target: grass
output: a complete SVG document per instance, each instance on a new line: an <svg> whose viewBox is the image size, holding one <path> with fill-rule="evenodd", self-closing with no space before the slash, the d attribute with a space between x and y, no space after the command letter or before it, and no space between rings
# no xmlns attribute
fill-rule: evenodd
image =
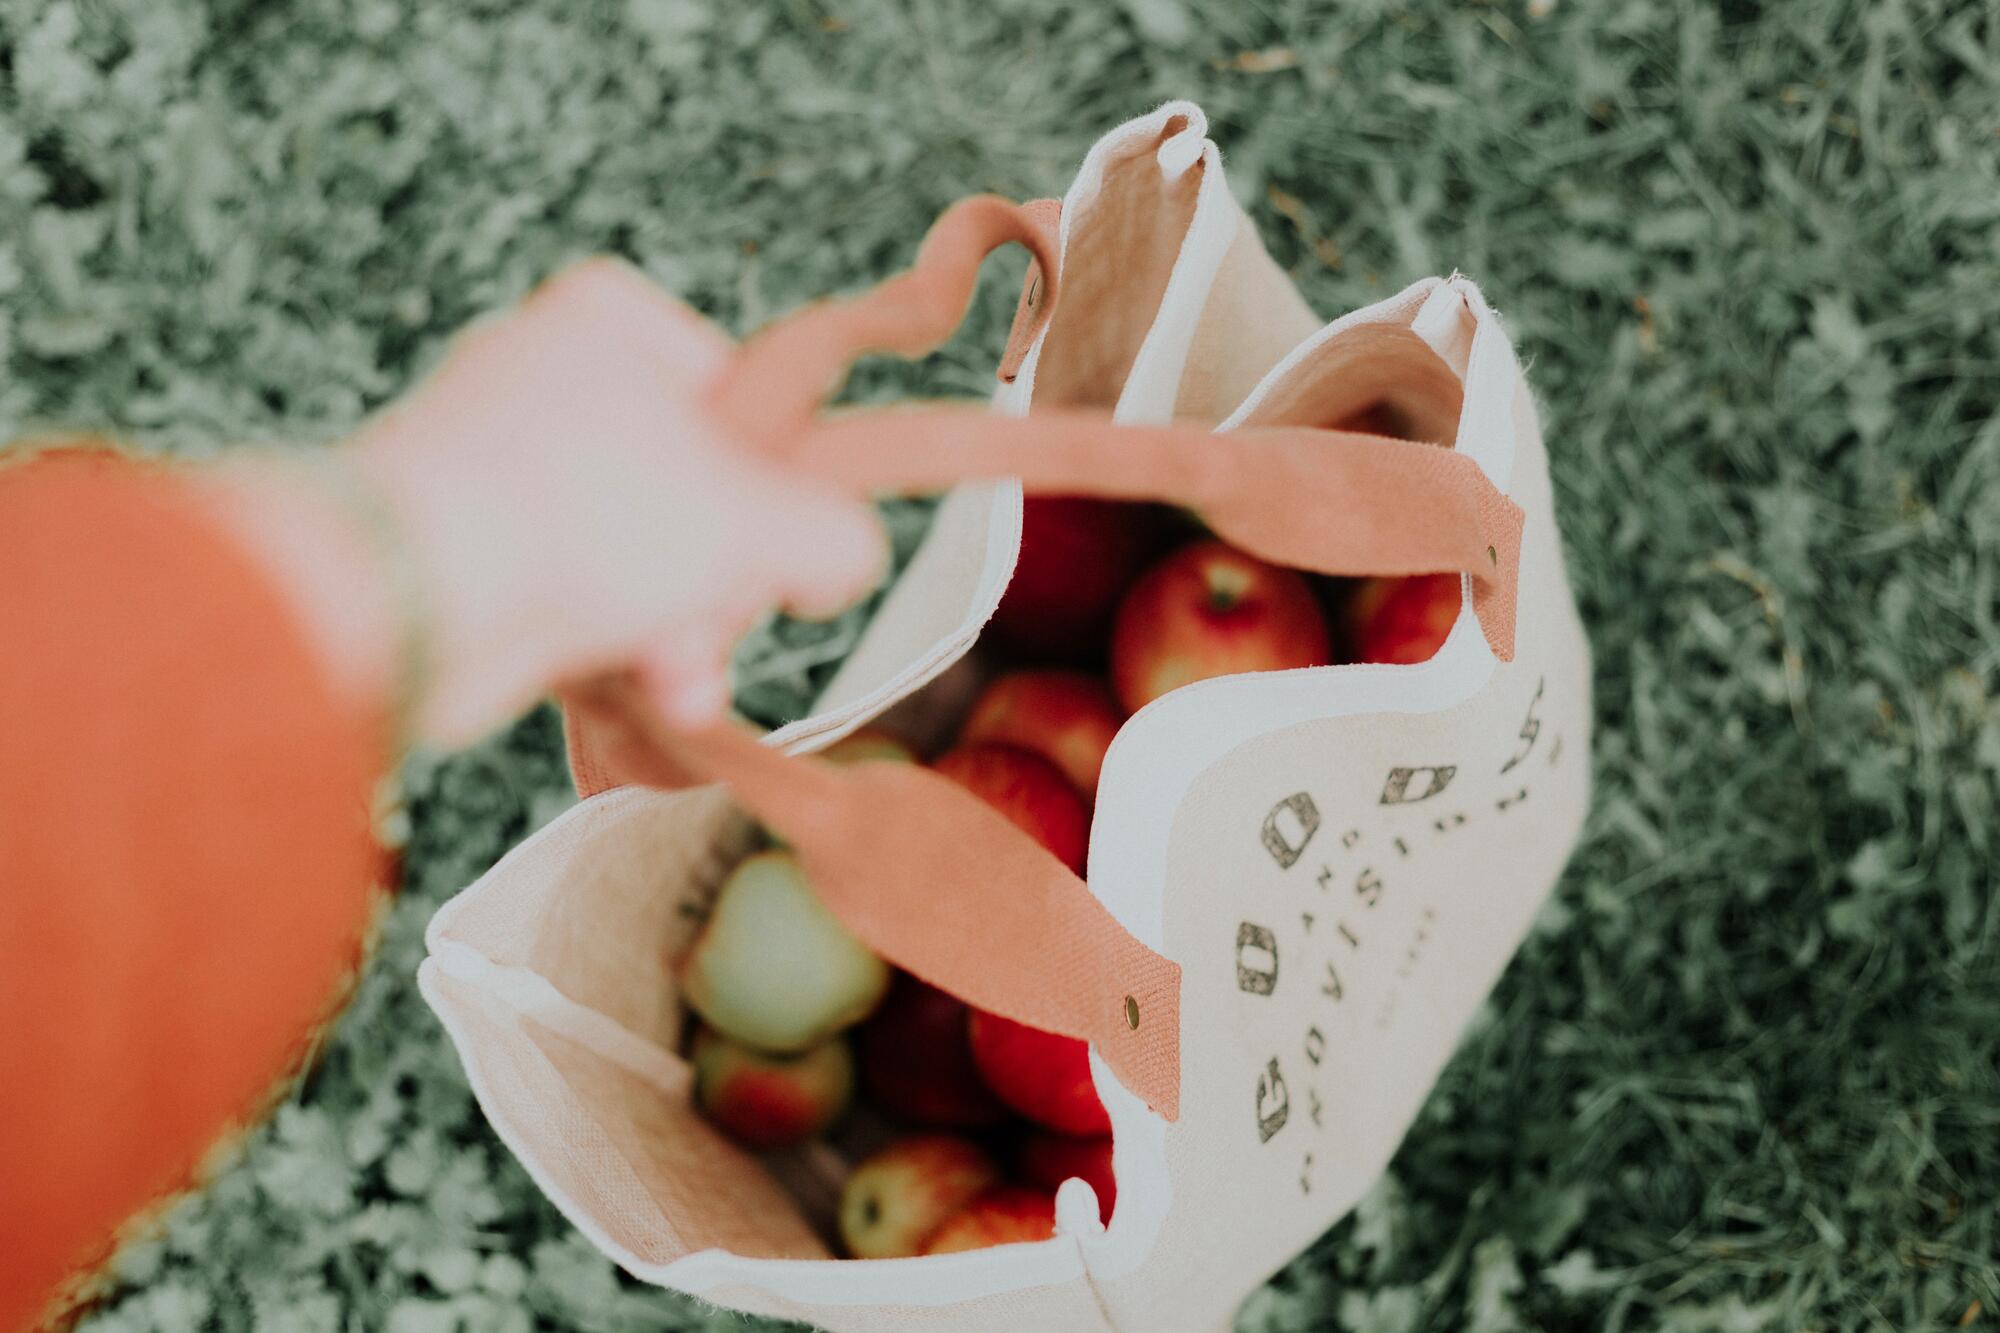
<svg viewBox="0 0 2000 1333"><path fill-rule="evenodd" d="M1381 1189L1244 1307L1242 1330L1930 1331L2000 1321L2000 625L2000 5L1993 0L1428 2L952 0L498 0L402 7L387 0L6 0L0 22L0 439L47 425L99 428L191 453L250 438L326 440L408 383L463 320L517 296L566 257L612 249L736 329L900 266L932 213L961 192L1055 193L1101 129L1176 94L1209 108L1235 184L1315 306L1329 315L1453 266L1476 276L1509 320L1545 406L1571 567L1597 654L1599 796L1585 841L1548 914L1444 1077ZM547 1206L489 1132L411 979L429 912L570 799L547 712L461 755L412 760L405 894L321 1069L213 1187L122 1261L120 1288L91 1329L713 1329L739 1321L622 1279ZM970 330L923 366L871 368L857 392L983 392L1014 278L997 270ZM841 643L780 626L746 652L762 712L785 712Z"/></svg>

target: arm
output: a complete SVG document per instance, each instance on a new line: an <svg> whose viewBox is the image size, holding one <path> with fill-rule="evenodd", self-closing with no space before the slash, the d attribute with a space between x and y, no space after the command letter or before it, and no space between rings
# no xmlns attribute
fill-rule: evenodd
<svg viewBox="0 0 2000 1333"><path fill-rule="evenodd" d="M179 471L102 452L54 454L0 468L0 1250L0 1329L33 1317L59 1281L102 1258L123 1219L189 1180L218 1138L256 1118L295 1067L354 972L386 872L369 830L370 797L393 757L397 704L421 739L449 746L477 737L563 678L632 664L662 709L692 721L721 712L731 637L771 604L832 609L869 587L883 560L880 534L866 508L786 479L726 447L695 404L729 350L721 336L624 267L596 261L555 279L517 310L461 336L431 380L318 465L272 457Z"/></svg>
<svg viewBox="0 0 2000 1333"><path fill-rule="evenodd" d="M343 681L320 660L277 586L231 538L189 480L109 454L70 452L0 469L0 769L0 1195L0 1328L28 1321L58 1279L101 1255L119 1221L181 1183L227 1126L252 1122L333 1007L339 980L353 974L386 868L369 835L369 793L389 754L381 696Z"/></svg>

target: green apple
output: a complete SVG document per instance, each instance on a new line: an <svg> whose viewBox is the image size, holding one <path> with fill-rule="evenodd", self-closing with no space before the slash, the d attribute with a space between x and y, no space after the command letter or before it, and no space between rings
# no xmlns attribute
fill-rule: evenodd
<svg viewBox="0 0 2000 1333"><path fill-rule="evenodd" d="M858 941L818 899L791 852L776 850L753 854L738 865L722 886L709 919L683 965L682 994L690 1006L718 1031L755 1049L779 1053L801 1052L870 1015L885 994L892 974L886 964Z"/></svg>
<svg viewBox="0 0 2000 1333"><path fill-rule="evenodd" d="M918 762L917 755L907 743L895 736L876 728L861 728L817 752L819 758L841 764L882 761L914 764Z"/></svg>

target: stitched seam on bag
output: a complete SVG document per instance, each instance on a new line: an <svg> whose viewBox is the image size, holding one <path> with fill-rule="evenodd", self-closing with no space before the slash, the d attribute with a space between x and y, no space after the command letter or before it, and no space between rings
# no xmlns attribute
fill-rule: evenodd
<svg viewBox="0 0 2000 1333"><path fill-rule="evenodd" d="M1235 234L1236 217L1222 177L1218 150L1210 161L1213 144L1203 139L1203 151L1191 167L1205 173L1197 188L1197 202L1152 320L1129 369L1114 409L1114 419L1124 423L1170 420L1202 316ZM1143 375L1155 375L1173 382L1160 403L1128 402L1134 383L1144 387ZM1177 306L1187 306L1193 313L1181 329L1168 324ZM1155 370L1155 364L1170 356L1177 362L1170 373ZM1201 259L1206 272L1196 272L1193 263ZM1204 247L1192 256L1189 250L1198 246ZM1154 409L1165 413L1155 418Z"/></svg>
<svg viewBox="0 0 2000 1333"><path fill-rule="evenodd" d="M811 714L771 731L769 741L789 752L809 741L862 726L902 700L922 690L967 654L1004 594L1005 580L988 589L995 563L997 537L989 530L980 579L980 592L973 606L985 608L975 619L969 611L967 620L883 683L837 707L826 708L815 698ZM1006 483L993 481L964 489L989 492L988 507L1000 498L996 492ZM839 670L822 695L841 682ZM935 523L922 540L927 544L935 531ZM875 628L872 618L863 635Z"/></svg>
<svg viewBox="0 0 2000 1333"><path fill-rule="evenodd" d="M521 966L496 964L469 946L447 940L431 955L441 970L581 1046L668 1095L687 1095L690 1077L686 1067L655 1044L606 1015L574 1001L538 972Z"/></svg>
<svg viewBox="0 0 2000 1333"><path fill-rule="evenodd" d="M1121 1333L1103 1293L1097 1282L1088 1247L1082 1246L1080 1239L1078 1243L1081 1260L1083 1280L1097 1308L1106 1333Z"/></svg>

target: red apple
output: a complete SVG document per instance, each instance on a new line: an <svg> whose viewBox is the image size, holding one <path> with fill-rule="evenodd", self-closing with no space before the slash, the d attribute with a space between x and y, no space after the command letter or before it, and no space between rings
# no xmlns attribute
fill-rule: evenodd
<svg viewBox="0 0 2000 1333"><path fill-rule="evenodd" d="M902 1139L855 1166L843 1187L837 1223L845 1247L857 1258L914 1257L943 1224L999 1180L998 1168L985 1152L967 1140L947 1135L922 1135Z"/></svg>
<svg viewBox="0 0 2000 1333"><path fill-rule="evenodd" d="M1079 875L1084 871L1088 848L1089 809L1084 799L1056 767L1043 757L1015 746L990 743L962 745L936 760L935 770L972 792L1040 843Z"/></svg>
<svg viewBox="0 0 2000 1333"><path fill-rule="evenodd" d="M1069 1178L1081 1178L1094 1189L1099 1203L1101 1219L1108 1225L1115 1205L1116 1183L1113 1168L1113 1140L1108 1136L1082 1138L1038 1132L1023 1144L1021 1156L1021 1174L1030 1183L1054 1192Z"/></svg>
<svg viewBox="0 0 2000 1333"><path fill-rule="evenodd" d="M909 763L917 763L917 756L912 748L899 738L876 728L862 728L849 734L818 752L819 757L834 762L844 764L875 760Z"/></svg>
<svg viewBox="0 0 2000 1333"><path fill-rule="evenodd" d="M944 1223L923 1247L926 1256L982 1249L997 1245L1048 1240L1055 1234L1055 1205L1052 1193L1014 1186L1006 1186L989 1191Z"/></svg>
<svg viewBox="0 0 2000 1333"><path fill-rule="evenodd" d="M1024 502L1021 550L1011 582L987 629L1001 645L1036 660L1088 660L1102 653L1103 634L1120 596L1153 550L1156 513L1144 507L1092 499L1030 495Z"/></svg>
<svg viewBox="0 0 2000 1333"><path fill-rule="evenodd" d="M1045 1032L984 1011L972 1010L968 1028L974 1059L983 1078L1005 1103L1038 1124L1075 1136L1101 1135L1110 1132L1110 1120L1097 1094L1090 1073L1087 1044L1080 1040Z"/></svg>
<svg viewBox="0 0 2000 1333"><path fill-rule="evenodd" d="M1084 795L1094 801L1103 760L1122 719L1104 683L1081 672L1058 670L1029 670L1004 674L989 685L968 714L961 735L961 742L1000 742L1032 751L1055 764Z"/></svg>
<svg viewBox="0 0 2000 1333"><path fill-rule="evenodd" d="M757 1150L788 1146L820 1133L841 1113L850 1098L854 1081L854 1062L844 1042L836 1038L797 1055L776 1055L755 1050L704 1027L695 1038L693 1057L695 1102L705 1115L738 1142Z"/></svg>
<svg viewBox="0 0 2000 1333"><path fill-rule="evenodd" d="M1131 713L1172 690L1199 680L1235 673L1325 665L1332 660L1327 627L1310 585L1301 574L1263 562L1212 538L1186 546L1154 566L1134 586L1119 609L1112 639L1110 677L1119 702Z"/></svg>
<svg viewBox="0 0 2000 1333"><path fill-rule="evenodd" d="M1461 576L1448 573L1365 580L1354 590L1346 606L1344 618L1354 661L1370 663L1412 664L1426 661L1436 654L1448 636L1461 610Z"/></svg>
<svg viewBox="0 0 2000 1333"><path fill-rule="evenodd" d="M875 1106L892 1117L909 1122L957 1128L984 1128L998 1123L1007 1112L981 1079L973 1060L967 1028L967 1007L962 1001L908 973L899 973L878 1012L856 1031L854 1039L864 1088Z"/></svg>

